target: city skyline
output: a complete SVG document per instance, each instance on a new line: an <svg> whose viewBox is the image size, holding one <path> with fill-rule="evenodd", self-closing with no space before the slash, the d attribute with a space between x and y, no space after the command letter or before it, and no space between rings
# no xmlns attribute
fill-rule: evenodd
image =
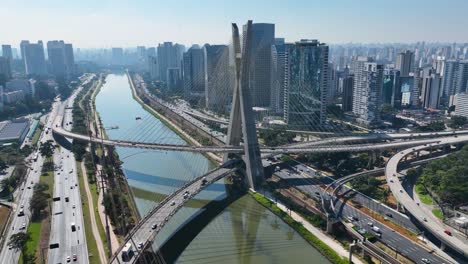
<svg viewBox="0 0 468 264"><path fill-rule="evenodd" d="M411 43L419 41L436 42L468 42L468 37L461 32L468 27L468 20L463 19L463 12L468 6L468 2L460 0L448 0L443 6L437 5L435 1L414 1L410 3L400 0L393 1L391 5L376 3L366 0L358 5L353 1L329 1L325 3L316 1L296 1L285 3L277 1L258 1L252 2L241 0L231 3L220 3L210 0L202 3L187 1L156 3L145 0L134 2L124 0L95 2L87 0L76 3L65 3L55 0L31 1L23 0L17 1L7 0L0 9L0 15L7 21L15 21L15 29L2 32L2 42L17 47L21 40L43 40L64 39L79 48L133 47L139 45L154 46L165 41L172 41L186 45L207 43L220 44L228 42L230 33L225 29L233 22L238 22L250 19L257 23L274 23L276 27L276 36L285 38L288 43L304 38L319 39L329 44L352 43ZM26 4L29 9L23 9Z"/></svg>

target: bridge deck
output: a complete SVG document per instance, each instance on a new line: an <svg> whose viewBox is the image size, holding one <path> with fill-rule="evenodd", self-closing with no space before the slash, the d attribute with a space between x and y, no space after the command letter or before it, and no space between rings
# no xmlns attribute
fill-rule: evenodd
<svg viewBox="0 0 468 264"><path fill-rule="evenodd" d="M138 244L143 243L143 248L144 248L154 241L155 237L175 213L187 202L207 186L230 174L236 170L235 168L229 168L221 167L212 171L189 182L173 193L169 195L154 208L138 224L130 233L121 244L121 245L110 261L110 263L135 263L141 250L137 250ZM136 255L127 262L123 262L121 252L126 243L131 243L135 254ZM153 230L152 227L155 223L158 227ZM206 179L206 183L202 184L203 179ZM189 194L184 198L186 191Z"/></svg>

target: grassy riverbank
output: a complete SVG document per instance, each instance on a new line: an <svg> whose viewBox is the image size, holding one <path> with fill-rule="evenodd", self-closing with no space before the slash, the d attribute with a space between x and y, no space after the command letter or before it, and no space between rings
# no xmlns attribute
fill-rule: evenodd
<svg viewBox="0 0 468 264"><path fill-rule="evenodd" d="M186 142L191 145L202 145L197 140L192 137L195 135L190 135L192 138L186 135L182 128L177 127L170 122L168 122L169 118L164 115L164 113L160 113L155 109L152 106L148 105L139 97L135 87L133 86L133 82L130 73L126 72L131 90L133 99L137 101L142 107L175 133L180 137ZM220 162L209 155L205 153L201 154L203 155L213 163L219 165Z"/></svg>
<svg viewBox="0 0 468 264"><path fill-rule="evenodd" d="M333 263L338 264L347 264L348 260L339 256L335 251L310 232L300 223L291 218L287 213L283 211L279 208L271 201L259 193L249 192L250 195L258 202L265 207L278 216L304 238L307 242L313 246L322 254Z"/></svg>

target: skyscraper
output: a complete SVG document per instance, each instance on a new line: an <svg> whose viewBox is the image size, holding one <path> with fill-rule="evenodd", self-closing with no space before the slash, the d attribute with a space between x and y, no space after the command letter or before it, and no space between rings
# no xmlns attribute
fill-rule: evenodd
<svg viewBox="0 0 468 264"><path fill-rule="evenodd" d="M353 94L353 112L356 116L358 122L367 126L372 126L372 125L380 122L380 117L379 108L381 104L381 96L383 84L383 65L372 62L371 58L363 57L358 57L354 63L354 72L355 76Z"/></svg>
<svg viewBox="0 0 468 264"><path fill-rule="evenodd" d="M205 83L205 74L204 51L197 45L193 45L188 51L183 54L183 81L184 91L187 97L204 97Z"/></svg>
<svg viewBox="0 0 468 264"><path fill-rule="evenodd" d="M0 57L0 75L2 75L5 79L7 81L11 78L12 74L11 73L11 64L9 59L5 57L1 56L3 57ZM0 99L1 101L1 97Z"/></svg>
<svg viewBox="0 0 468 264"><path fill-rule="evenodd" d="M225 45L207 45L204 46L205 76L205 98L206 108L212 111L219 112L226 112L232 99L231 95L232 91L229 70L229 48Z"/></svg>
<svg viewBox="0 0 468 264"><path fill-rule="evenodd" d="M159 79L159 72L158 61L156 56L148 56L148 66L151 79L155 79L153 80Z"/></svg>
<svg viewBox="0 0 468 264"><path fill-rule="evenodd" d="M159 44L157 48L157 55L159 67L160 75L159 73L160 80L166 82L167 80L167 70L170 68L181 68L182 57L183 51L183 46L178 44L173 45L173 42L164 42L163 44Z"/></svg>
<svg viewBox="0 0 468 264"><path fill-rule="evenodd" d="M343 81L342 88L343 86L342 101L342 109L344 112L348 112L352 111L353 97L353 91L354 77L353 75L349 75L344 77L343 76L342 83Z"/></svg>
<svg viewBox="0 0 468 264"><path fill-rule="evenodd" d="M10 64L12 63L13 59L13 55L11 45L3 44L2 47L2 56L10 60Z"/></svg>
<svg viewBox="0 0 468 264"><path fill-rule="evenodd" d="M288 67L289 75L286 81L284 119L289 126L300 129L313 129L316 125L323 124L326 120L326 111L328 80L329 82L328 72L329 68L328 63L328 46L316 40L301 40L289 48L288 55Z"/></svg>
<svg viewBox="0 0 468 264"><path fill-rule="evenodd" d="M63 76L69 79L73 75L74 71L74 61L73 48L71 44L67 44L62 40L59 41L55 40L53 41L48 41L47 46L48 58L50 66L50 72L57 76Z"/></svg>
<svg viewBox="0 0 468 264"><path fill-rule="evenodd" d="M405 50L405 51L398 54L396 61L396 66L395 68L400 71L400 76L409 76L409 73L413 71L414 63L414 52L413 52L409 50Z"/></svg>
<svg viewBox="0 0 468 264"><path fill-rule="evenodd" d="M287 64L288 48L294 44L286 44L283 38L276 38L275 41L275 45L272 46L272 68L271 79L272 77L271 86L271 101L270 105L272 112L278 115L284 116L284 97L285 83L286 79L289 74L287 70Z"/></svg>
<svg viewBox="0 0 468 264"><path fill-rule="evenodd" d="M42 41L38 41L37 44L31 43L28 41L21 41L21 50L25 67L26 74L30 74L43 75L47 74L47 69L44 52L44 49Z"/></svg>
<svg viewBox="0 0 468 264"><path fill-rule="evenodd" d="M262 107L269 107L271 103L271 73L272 59L271 48L275 41L275 25L266 23L254 23L252 26L251 55L251 59L249 71L249 89L250 89L253 101L253 106ZM246 27L244 25L244 32Z"/></svg>
<svg viewBox="0 0 468 264"><path fill-rule="evenodd" d="M123 53L123 49L119 47L115 47L110 51L112 52L111 55L112 56L111 58L112 64L118 65L122 65L124 62Z"/></svg>
<svg viewBox="0 0 468 264"><path fill-rule="evenodd" d="M442 97L445 99L449 98L449 97L459 93L466 92L468 88L468 60L447 60L445 62L443 76L442 85L443 93Z"/></svg>
<svg viewBox="0 0 468 264"><path fill-rule="evenodd" d="M439 108L440 104L441 84L441 78L439 74L432 73L430 76L427 76L423 78L422 90L422 99L423 107L426 108L435 109Z"/></svg>

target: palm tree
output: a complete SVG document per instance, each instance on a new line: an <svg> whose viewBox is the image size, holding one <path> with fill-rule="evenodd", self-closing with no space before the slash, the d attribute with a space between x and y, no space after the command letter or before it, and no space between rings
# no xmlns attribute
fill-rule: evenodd
<svg viewBox="0 0 468 264"><path fill-rule="evenodd" d="M39 150L42 156L44 157L50 158L53 154L53 150L54 152L55 145L54 145L52 140L49 140L41 144Z"/></svg>

